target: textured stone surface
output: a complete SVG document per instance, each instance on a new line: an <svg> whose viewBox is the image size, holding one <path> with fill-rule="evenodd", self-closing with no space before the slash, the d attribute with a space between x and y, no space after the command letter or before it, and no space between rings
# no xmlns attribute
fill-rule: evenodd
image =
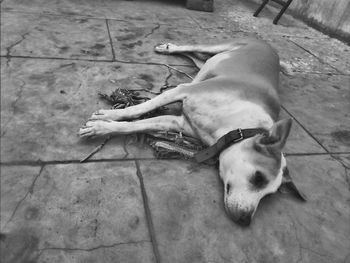
<svg viewBox="0 0 350 263"><path fill-rule="evenodd" d="M344 43L338 40L330 38L316 39L318 40L307 38L302 39L290 37L289 39L302 47L321 59L326 63L337 69L338 73L350 75L350 63L349 59L343 59L350 57L350 47Z"/></svg>
<svg viewBox="0 0 350 263"><path fill-rule="evenodd" d="M285 154L306 153L324 153L326 152L305 130L295 119L284 110L282 108L279 119L289 118L293 118L293 122L291 130L286 144L283 150Z"/></svg>
<svg viewBox="0 0 350 263"><path fill-rule="evenodd" d="M95 17L100 17L104 18L104 10L100 7L105 5L100 1L98 4L95 0L79 1L75 1L63 0L58 2L53 0L32 0L28 1L22 0L15 0L13 1L3 1L1 7L2 11L15 12L25 12L39 14L48 14L68 16L76 16Z"/></svg>
<svg viewBox="0 0 350 263"><path fill-rule="evenodd" d="M350 81L350 76L331 76L325 75L299 74L295 77L291 78L284 78L281 85L288 87L281 89L281 94L282 102L290 113L302 123L304 127L324 145L328 150L333 152L338 151L349 151L350 147L350 125L349 121Z"/></svg>
<svg viewBox="0 0 350 263"><path fill-rule="evenodd" d="M63 0L58 2L54 0L32 0L28 1L18 0L8 1L6 0L2 5L2 10L13 12L25 12L69 16L78 16L105 19L113 19L129 21L142 21L146 23L153 22L163 24L171 24L175 23L183 27L194 26L197 24L188 16L191 12L185 8L185 2L168 0L156 1L151 2L147 0L135 1L99 1L97 2L93 0L81 1L75 1Z"/></svg>
<svg viewBox="0 0 350 263"><path fill-rule="evenodd" d="M193 30L193 28L183 28L175 25L146 24L141 21L110 21L111 35L116 56L117 59L124 61L151 62L173 64L190 64L190 62L179 57L163 55L155 56L153 50L155 45L162 43L191 44L200 43L216 43L219 41L227 41L235 37L241 37L251 35L251 34L243 32L237 32L233 35L231 31L220 29L216 29L200 31Z"/></svg>
<svg viewBox="0 0 350 263"><path fill-rule="evenodd" d="M1 208L0 261L8 263L115 262L208 262L322 262L343 263L349 261L350 182L349 117L349 62L347 46L316 31L285 13L278 25L271 24L276 11L266 8L257 19L252 15L258 5L247 1L214 0L214 13L190 11L185 8L185 1L153 0L118 1L112 0L2 0L1 5ZM155 54L152 47L161 42L190 43L216 43L244 36L256 36L267 40L277 49L280 55L295 71L295 76L289 78L281 75L282 118L291 117L295 120L285 149L291 174L299 187L308 197L308 203L302 203L288 195L276 194L263 200L250 227L243 228L229 220L224 211L222 187L216 166L199 166L193 162L155 160L151 150L143 141L141 136L119 136L112 139L87 164L79 164L78 160L84 157L104 140L98 139L83 141L76 136L77 130L96 109L110 107L98 98L98 91L109 93L117 87L136 89L144 88L157 93L163 85L175 85L191 80L182 73L167 67L165 63L192 76L197 72L188 59ZM134 161L116 161L112 159L132 159L139 158L140 170L136 169ZM155 96L145 91L140 91L143 96Z"/></svg>
<svg viewBox="0 0 350 263"><path fill-rule="evenodd" d="M96 59L112 59L111 47L108 36L106 24L105 20L91 20L83 18L66 17L62 17L32 14L3 13L1 17L1 28L2 36L1 55L45 57L75 58Z"/></svg>
<svg viewBox="0 0 350 263"><path fill-rule="evenodd" d="M185 76L164 66L140 65L136 67L132 65L113 63L101 63L70 61L41 60L25 59L13 59L9 62L2 58L2 73L1 84L2 88L1 105L1 149L2 161L39 160L60 160L81 159L101 143L103 139L93 139L88 141L80 140L76 134L79 128L97 109L110 107L98 98L97 92L110 93L118 87L134 89L144 89L158 92L164 84L174 85L190 80ZM136 149L135 136L128 136L126 141L123 136L118 136L108 143L104 149L95 156L95 158L129 158L138 154L140 149ZM153 95L143 91L144 96L152 97ZM187 72L193 75L193 69L189 68Z"/></svg>
<svg viewBox="0 0 350 263"><path fill-rule="evenodd" d="M2 220L13 214L12 218L2 225L1 231L6 235L1 245L12 249L2 251L2 257L6 259L22 258L27 260L36 258L40 263L52 258L51 262L85 262L99 259L103 262L114 262L118 260L125 262L133 262L143 260L143 262L153 262L153 256L144 213L143 204L135 167L133 162L116 162L112 163L54 165L45 166L40 174L36 171L36 178L28 183L28 173L33 173L34 168L26 167L14 168L2 167L2 181L6 186L6 191L1 193L2 201L7 204L14 200L12 196L21 194L23 198L19 201L14 213L13 205L2 207ZM26 184L27 194L22 194L23 184ZM16 262L11 260L5 262Z"/></svg>
<svg viewBox="0 0 350 263"><path fill-rule="evenodd" d="M302 203L287 195L276 194L264 199L259 207L254 220L249 228L243 228L230 221L226 215L223 206L223 189L216 170L207 167L185 162L141 162L141 168L156 230L156 236L162 262L331 262L343 262L348 253L350 228L348 223L350 219L348 202L350 197L349 186L346 181L343 167L336 161L329 157L288 157L290 169L295 181L306 194L309 202Z"/></svg>
<svg viewBox="0 0 350 263"><path fill-rule="evenodd" d="M262 38L270 43L277 50L281 60L287 63L291 67L292 71L296 72L307 73L337 73L337 71L329 65L321 63L321 62L318 58L304 50L299 47L285 37L270 35L266 35L262 37Z"/></svg>
<svg viewBox="0 0 350 263"><path fill-rule="evenodd" d="M33 191L33 182L40 172L40 167L34 167L24 166L14 167L8 166L10 167L1 167L1 179L0 190L1 197L0 201L1 203L0 224L2 229L11 218L17 206L26 195Z"/></svg>

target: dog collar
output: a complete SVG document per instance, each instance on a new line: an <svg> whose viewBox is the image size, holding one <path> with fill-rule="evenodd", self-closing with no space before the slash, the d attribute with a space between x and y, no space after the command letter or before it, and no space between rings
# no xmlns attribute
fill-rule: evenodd
<svg viewBox="0 0 350 263"><path fill-rule="evenodd" d="M216 156L225 149L234 144L244 139L252 137L259 134L267 134L267 130L262 128L254 128L250 129L239 129L231 131L226 134L220 138L218 140L215 144L203 150L202 150L194 155L195 160L200 163L212 158Z"/></svg>

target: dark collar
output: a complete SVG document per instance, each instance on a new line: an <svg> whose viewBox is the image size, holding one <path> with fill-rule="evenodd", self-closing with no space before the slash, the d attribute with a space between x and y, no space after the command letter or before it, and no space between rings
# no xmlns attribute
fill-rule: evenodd
<svg viewBox="0 0 350 263"><path fill-rule="evenodd" d="M255 128L251 129L239 129L231 131L226 134L220 138L218 140L215 144L203 150L202 150L194 155L195 160L200 163L212 158L216 156L225 149L234 144L244 139L252 137L259 134L267 134L267 130L262 128Z"/></svg>

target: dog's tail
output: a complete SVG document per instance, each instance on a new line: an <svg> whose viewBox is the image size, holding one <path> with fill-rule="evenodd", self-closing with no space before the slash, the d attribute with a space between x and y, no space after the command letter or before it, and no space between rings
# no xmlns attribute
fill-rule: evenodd
<svg viewBox="0 0 350 263"><path fill-rule="evenodd" d="M280 61L280 71L287 76L292 77L290 76L294 76L294 73L291 66L285 62L284 61Z"/></svg>

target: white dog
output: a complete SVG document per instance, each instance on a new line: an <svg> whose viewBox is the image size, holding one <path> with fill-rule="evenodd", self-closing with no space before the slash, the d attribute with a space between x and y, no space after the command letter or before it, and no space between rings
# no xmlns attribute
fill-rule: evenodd
<svg viewBox="0 0 350 263"><path fill-rule="evenodd" d="M162 44L155 47L156 52L167 54L180 53L191 58L200 70L191 83L187 84L182 84L144 103L123 109L113 110L100 110L93 114L85 126L80 129L79 133L81 137L112 134L122 134L161 130L168 130L177 131L200 139L210 147L197 155L196 159L200 161L219 155L220 175L225 185L224 202L227 213L235 221L244 225L249 225L260 201L266 195L277 191L285 178L299 196L303 198L292 183L287 172L286 160L282 153L282 149L286 142L292 123L291 118L277 121L280 110L280 105L278 94L280 64L278 54L264 41L253 39L241 39L230 43L217 45L192 45L180 46L172 44ZM166 115L142 120L130 121L154 109L180 100L183 104L181 116Z"/></svg>

